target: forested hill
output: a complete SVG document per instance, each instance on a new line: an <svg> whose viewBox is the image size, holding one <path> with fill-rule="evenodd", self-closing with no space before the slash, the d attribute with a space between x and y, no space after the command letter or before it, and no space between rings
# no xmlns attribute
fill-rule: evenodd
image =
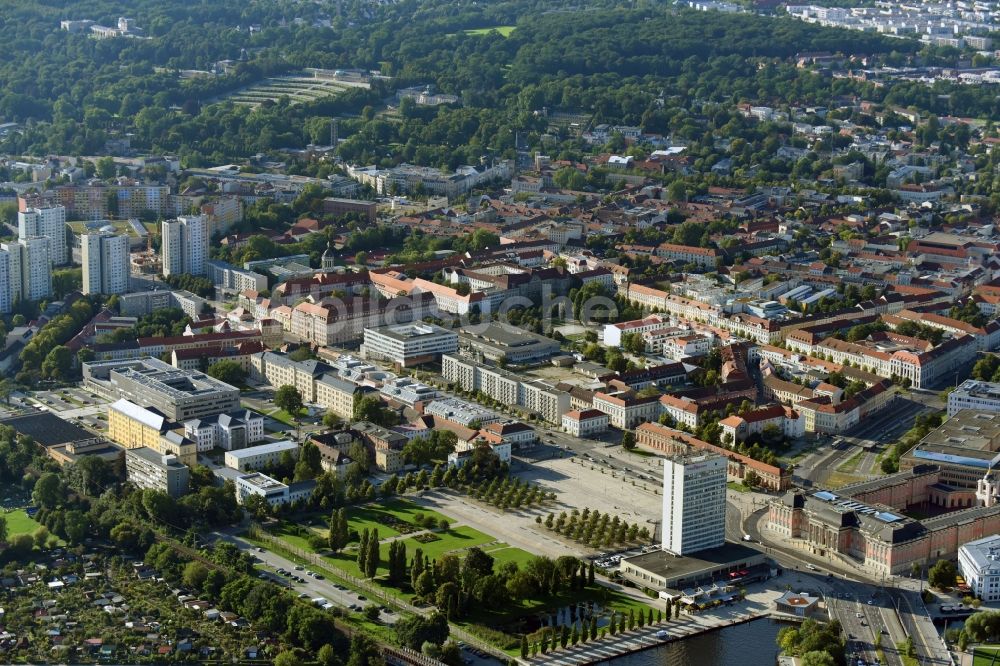
<svg viewBox="0 0 1000 666"><path fill-rule="evenodd" d="M905 104L912 102L942 115L961 103L964 115L995 115L996 98L976 90L955 90L950 97L915 83L879 90L858 81L828 78L796 67L792 56L800 52L825 51L873 55L897 63L919 49L918 42L824 28L784 18L691 11L656 2L636 3L635 10L607 0L589 1L584 9L544 0L461 1L409 0L385 7L361 0L309 3L275 0L212 0L49 1L7 0L0 5L0 122L32 122L24 132L11 134L0 146L5 153L99 153L110 135L131 133L134 148L178 153L188 165L216 163L280 147L299 147L327 136L330 116L348 117L341 125L347 160L401 159L444 166L479 157L484 145L503 151L512 149L514 127L530 131L537 123L530 114L542 108L594 115L596 121L644 124L654 131L667 127L671 110L653 102L661 95L683 102L823 103L837 95L853 94ZM255 108L211 103L245 86L306 67L377 69L392 79L363 90L292 106L284 99ZM376 115L396 87L432 83L439 91L459 96L463 108L407 109L390 123ZM89 19L112 26L120 15L134 19L147 39L94 39L85 33L73 34L58 28L61 19ZM244 58L229 75L182 79L178 70L211 70L218 61Z"/></svg>

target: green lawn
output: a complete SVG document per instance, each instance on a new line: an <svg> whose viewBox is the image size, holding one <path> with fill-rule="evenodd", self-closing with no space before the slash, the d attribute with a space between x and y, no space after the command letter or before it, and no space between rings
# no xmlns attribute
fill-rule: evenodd
<svg viewBox="0 0 1000 666"><path fill-rule="evenodd" d="M433 510L426 508L406 499L399 498L380 504L370 504L348 510L348 516L351 527L355 527L356 518L363 523L366 519L377 518L379 513L385 513L405 522L414 523L414 517L418 514L425 516L430 516L439 521L445 519L454 522L451 518ZM380 536L383 531L380 526Z"/></svg>
<svg viewBox="0 0 1000 666"><path fill-rule="evenodd" d="M470 35L486 35L494 31L506 38L516 29L516 26L494 26L494 27L464 30L465 34Z"/></svg>
<svg viewBox="0 0 1000 666"><path fill-rule="evenodd" d="M296 424L291 414L282 409L278 409L266 415L289 426L295 426Z"/></svg>
<svg viewBox="0 0 1000 666"><path fill-rule="evenodd" d="M513 656L518 654L517 637L521 618L539 612L558 608L585 601L597 602L604 608L626 613L631 609L646 612L649 605L620 593L601 586L584 590L566 592L554 598L533 599L500 608L475 608L470 616L457 623L476 633L476 627L484 627L483 631L504 630L508 635L507 645L500 645L499 634L492 634L493 642ZM416 548L420 548L426 557L434 559L450 553L462 558L466 549L479 545L494 558L496 566L511 561L523 567L534 555L467 526L459 526L443 532L434 532L440 539L422 544L413 537L404 538L408 559L412 558ZM388 538L393 530L379 520L379 515L388 514L411 523L414 513L443 517L404 499L397 499L382 505L373 504L348 510L349 522L353 529L378 527L382 539ZM357 544L353 543L341 553L322 555L331 567L325 570L336 578L335 568L357 577L362 577L356 561ZM412 595L400 589L388 586L385 579L388 546L384 543L380 549L381 558L379 575L373 582L389 595L409 601ZM294 546L310 550L305 539L294 533L294 526L284 525L275 532Z"/></svg>
<svg viewBox="0 0 1000 666"><path fill-rule="evenodd" d="M375 502L360 506L346 508L349 528L357 531L359 535L366 529L370 530L378 529L381 540L401 535L399 530L391 526L391 522L400 521L410 524L413 531L424 530L422 526L417 525L415 517L419 515L432 518L436 521L443 519L453 522L453 520L436 511L422 507L414 502L401 498L397 498L384 502ZM326 536L328 529L328 516L315 513L296 522L302 526L321 536ZM281 535L294 534L294 522L283 523Z"/></svg>
<svg viewBox="0 0 1000 666"><path fill-rule="evenodd" d="M269 530L292 545L306 551L312 551L306 536L303 536L297 532L300 526L287 523L282 523L278 526ZM309 530L312 528L304 527L300 528L304 530Z"/></svg>
<svg viewBox="0 0 1000 666"><path fill-rule="evenodd" d="M421 543L412 537L404 540L408 553L411 557L416 548L421 548L424 555L434 559L454 551L458 551L496 541L494 537L478 531L470 527L462 526L442 532L435 533L441 539L428 543ZM464 552L453 552L460 557L464 556Z"/></svg>
<svg viewBox="0 0 1000 666"><path fill-rule="evenodd" d="M576 591L566 591L559 595L542 599L531 599L518 604L510 604L501 608L477 606L472 608L469 616L455 623L473 631L475 626L481 626L510 635L519 636L520 632L504 629L520 618L544 611L549 611L587 601L596 602L605 610L609 609L626 614L633 608L636 612L647 613L650 606L602 586ZM513 644L508 646L498 645L509 654L516 657L519 653L519 647Z"/></svg>
<svg viewBox="0 0 1000 666"><path fill-rule="evenodd" d="M421 548L425 556L434 559L451 552L461 557L464 549L496 541L493 537L465 525L442 532L434 532L438 539L428 543L422 543L411 537L403 539L410 559L417 548ZM381 540L396 536L400 533L378 521L378 514L390 514L402 520L411 519L417 513L442 518L442 514L427 510L404 499L398 499L381 506L375 505L348 509L350 527L361 531L366 528L378 528ZM326 531L319 527L292 524L287 522L269 530L291 545L312 553L306 533L311 531L322 537ZM357 542L352 542L343 552L323 556L332 564L356 576L361 576L356 560ZM500 561L512 560L521 563L531 558L529 553L497 544L501 551ZM383 544L381 548L382 560L380 565L384 568L388 565L384 559L388 552L388 544ZM390 590L395 594L399 592Z"/></svg>
<svg viewBox="0 0 1000 666"><path fill-rule="evenodd" d="M732 490L740 492L749 492L753 489L739 482L729 481L727 483L727 487Z"/></svg>
<svg viewBox="0 0 1000 666"><path fill-rule="evenodd" d="M865 454L865 451L859 451L837 467L836 471L847 474L852 474L856 472Z"/></svg>
<svg viewBox="0 0 1000 666"><path fill-rule="evenodd" d="M31 534L41 525L26 514L24 510L15 510L15 511L3 514L7 522L8 537L15 536L21 534Z"/></svg>
<svg viewBox="0 0 1000 666"><path fill-rule="evenodd" d="M1000 647L976 647L974 653L973 666L1000 666Z"/></svg>
<svg viewBox="0 0 1000 666"><path fill-rule="evenodd" d="M459 551L452 553L460 557L464 554L459 550L494 541L492 537L468 527L459 527L442 533L437 533L439 540L423 544L410 537L404 540L408 559L412 558L416 548L421 548L424 555L434 559L452 551ZM331 564L355 576L363 577L356 562L357 544L352 544L342 552L323 556L325 560L329 560ZM384 575L387 567L388 544L383 544L380 549L380 574ZM384 585L381 579L375 580L386 592L396 596L402 596L400 590ZM292 543L308 550L308 545L287 539ZM514 552L510 557L519 557Z"/></svg>
<svg viewBox="0 0 1000 666"><path fill-rule="evenodd" d="M501 542L491 545L483 550L495 559L495 565L499 565L508 562L515 562L520 568L536 555Z"/></svg>

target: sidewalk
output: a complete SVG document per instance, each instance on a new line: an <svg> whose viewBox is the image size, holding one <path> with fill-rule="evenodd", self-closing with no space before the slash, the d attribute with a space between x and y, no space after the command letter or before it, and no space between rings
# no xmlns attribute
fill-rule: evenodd
<svg viewBox="0 0 1000 666"><path fill-rule="evenodd" d="M685 614L668 622L659 623L590 642L519 660L523 664L564 666L593 663L658 646L671 641L771 616L774 600L782 595L784 590L770 589L767 584L773 580L766 583L749 586L753 591L748 592L746 599L732 606L721 606L715 609L692 615ZM656 633L664 629L669 635L665 638L657 638ZM780 615L784 619L794 621L801 618Z"/></svg>
<svg viewBox="0 0 1000 666"><path fill-rule="evenodd" d="M922 601L916 592L905 590L897 590L894 596L899 600L899 613L900 619L909 634L914 637L914 642L918 653L922 658L922 663L943 666L951 666L955 663L944 641L927 613Z"/></svg>
<svg viewBox="0 0 1000 666"><path fill-rule="evenodd" d="M686 616L682 619L634 629L613 637L609 636L590 642L523 659L519 659L518 663L534 665L540 664L560 666L572 666L594 663L660 646L669 642L767 617L770 613L764 613L711 622L709 618L698 616ZM656 636L661 631L665 631L668 636L661 638Z"/></svg>

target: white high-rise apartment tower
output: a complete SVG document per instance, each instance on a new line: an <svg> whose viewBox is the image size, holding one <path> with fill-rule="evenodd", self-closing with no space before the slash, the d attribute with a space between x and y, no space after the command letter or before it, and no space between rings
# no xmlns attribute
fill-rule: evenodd
<svg viewBox="0 0 1000 666"><path fill-rule="evenodd" d="M22 241L35 237L45 237L48 241L49 262L53 266L59 266L68 263L68 247L66 239L66 212L64 206L59 205L34 208L28 208L25 212L18 212L18 239Z"/></svg>
<svg viewBox="0 0 1000 666"><path fill-rule="evenodd" d="M188 216L162 222L161 251L163 276L179 274L204 275L206 271L206 262L208 258L208 235L207 222L203 216Z"/></svg>
<svg viewBox="0 0 1000 666"><path fill-rule="evenodd" d="M699 454L673 457L664 461L663 509L662 522L662 549L677 555L684 555L721 546L725 544L725 533L727 462L724 457L714 454Z"/></svg>
<svg viewBox="0 0 1000 666"><path fill-rule="evenodd" d="M52 270L49 261L52 255L48 237L36 237L17 241L21 248L21 297L26 300L37 301L50 297L52 292L51 287Z"/></svg>
<svg viewBox="0 0 1000 666"><path fill-rule="evenodd" d="M6 249L0 249L0 313L7 314L11 312L15 300L11 292L11 261L10 252Z"/></svg>
<svg viewBox="0 0 1000 666"><path fill-rule="evenodd" d="M121 294L128 291L130 282L129 253L129 238L125 235L116 235L105 232L81 235L81 257L83 268L83 294Z"/></svg>
<svg viewBox="0 0 1000 666"><path fill-rule="evenodd" d="M10 243L0 244L0 312L9 313L15 303L21 300L37 301L51 296L51 269L49 261L49 243L47 238L35 237Z"/></svg>

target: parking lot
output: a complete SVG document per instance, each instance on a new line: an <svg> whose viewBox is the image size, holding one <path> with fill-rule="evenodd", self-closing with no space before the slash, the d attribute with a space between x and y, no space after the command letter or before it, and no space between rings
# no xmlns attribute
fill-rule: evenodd
<svg viewBox="0 0 1000 666"><path fill-rule="evenodd" d="M339 606L353 612L362 612L370 602L365 595L352 590L343 585L327 579L321 573L313 572L302 565L298 565L277 554L252 545L240 538L227 535L217 535L243 549L253 553L256 560L260 577L271 580L296 593L298 597L304 600L308 599L316 606L329 610ZM469 666L498 666L502 663L483 651L459 642L465 664ZM382 605L379 615L379 622L391 626L401 619L400 613Z"/></svg>
<svg viewBox="0 0 1000 666"><path fill-rule="evenodd" d="M257 561L258 575L262 578L271 580L297 594L299 598L311 600L316 606L330 609L337 606L359 613L370 602L363 594L355 592L340 584L326 579L323 574L311 571L275 553L261 549L240 538L216 532L217 536L237 546L242 550L252 552ZM379 615L379 621L388 625L395 624L400 618L399 614L384 606Z"/></svg>

